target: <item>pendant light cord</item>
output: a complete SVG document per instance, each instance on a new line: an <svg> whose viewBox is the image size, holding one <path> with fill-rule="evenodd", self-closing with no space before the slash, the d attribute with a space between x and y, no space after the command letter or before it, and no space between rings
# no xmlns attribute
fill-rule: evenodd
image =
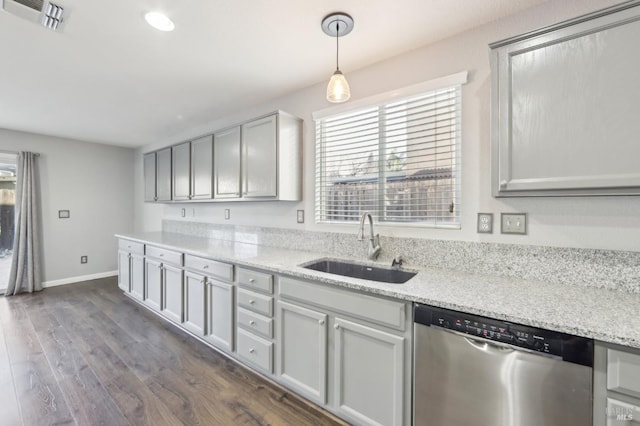
<svg viewBox="0 0 640 426"><path fill-rule="evenodd" d="M339 21L336 21L336 68L338 72L339 70L339 32L340 30L339 25Z"/></svg>

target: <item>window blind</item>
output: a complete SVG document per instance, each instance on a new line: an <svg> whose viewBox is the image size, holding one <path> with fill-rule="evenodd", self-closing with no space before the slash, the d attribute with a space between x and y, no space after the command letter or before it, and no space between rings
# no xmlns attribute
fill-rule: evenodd
<svg viewBox="0 0 640 426"><path fill-rule="evenodd" d="M316 120L316 222L356 222L364 211L369 212L380 222L397 223L413 223L431 227L460 227L460 193L461 85L452 86L395 100L384 104L363 108L332 116L326 116Z"/></svg>

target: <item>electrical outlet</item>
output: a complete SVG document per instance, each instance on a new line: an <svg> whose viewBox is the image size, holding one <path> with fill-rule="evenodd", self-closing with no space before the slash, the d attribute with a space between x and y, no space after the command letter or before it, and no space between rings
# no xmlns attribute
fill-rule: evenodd
<svg viewBox="0 0 640 426"><path fill-rule="evenodd" d="M501 234L519 234L523 235L527 234L527 217L526 213L501 213Z"/></svg>
<svg viewBox="0 0 640 426"><path fill-rule="evenodd" d="M230 209L225 209L224 212L224 216L225 220L229 220L230 218Z"/></svg>
<svg viewBox="0 0 640 426"><path fill-rule="evenodd" d="M478 213L477 226L477 233L492 233L493 221L493 213Z"/></svg>
<svg viewBox="0 0 640 426"><path fill-rule="evenodd" d="M80 259L81 264L85 264L88 263L88 256L84 255L86 256L81 256L81 261Z"/></svg>
<svg viewBox="0 0 640 426"><path fill-rule="evenodd" d="M183 217L183 219L186 215L186 210L187 209L183 208L181 210L181 217Z"/></svg>
<svg viewBox="0 0 640 426"><path fill-rule="evenodd" d="M304 210L297 210L297 223L304 223Z"/></svg>

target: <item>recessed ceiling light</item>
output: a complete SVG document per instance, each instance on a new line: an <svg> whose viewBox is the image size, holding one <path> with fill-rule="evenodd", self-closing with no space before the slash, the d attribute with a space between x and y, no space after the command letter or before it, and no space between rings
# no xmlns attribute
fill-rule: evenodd
<svg viewBox="0 0 640 426"><path fill-rule="evenodd" d="M161 31L174 31L175 25L167 16L162 13L158 12L148 12L145 16L146 22L153 27Z"/></svg>

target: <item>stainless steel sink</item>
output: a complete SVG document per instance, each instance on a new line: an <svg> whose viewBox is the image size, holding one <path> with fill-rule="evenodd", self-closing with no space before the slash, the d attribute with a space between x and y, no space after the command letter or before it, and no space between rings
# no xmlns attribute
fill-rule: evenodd
<svg viewBox="0 0 640 426"><path fill-rule="evenodd" d="M416 272L397 269L390 269L371 266L328 259L320 259L301 266L307 269L338 275L380 282L399 284L404 283L416 275Z"/></svg>

